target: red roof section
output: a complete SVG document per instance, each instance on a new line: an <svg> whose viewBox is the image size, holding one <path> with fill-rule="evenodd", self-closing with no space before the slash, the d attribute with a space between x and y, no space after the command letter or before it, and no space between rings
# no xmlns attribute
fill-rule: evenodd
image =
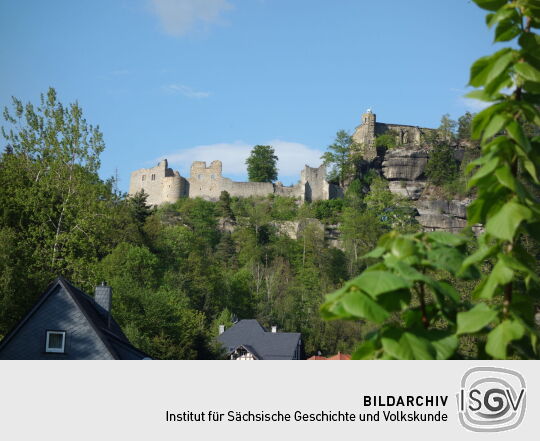
<svg viewBox="0 0 540 441"><path fill-rule="evenodd" d="M307 359L309 360L351 360L351 355L349 354L342 354L341 352L337 352L339 353L335 355L327 358L328 357L318 356L313 356L309 358Z"/></svg>

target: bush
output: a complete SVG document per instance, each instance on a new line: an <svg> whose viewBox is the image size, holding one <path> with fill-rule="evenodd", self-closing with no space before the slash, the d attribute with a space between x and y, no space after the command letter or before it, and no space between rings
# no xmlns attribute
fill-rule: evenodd
<svg viewBox="0 0 540 441"><path fill-rule="evenodd" d="M457 162L454 157L453 147L445 143L436 144L430 155L425 169L425 173L429 181L433 184L439 186L449 183L457 179L459 170Z"/></svg>

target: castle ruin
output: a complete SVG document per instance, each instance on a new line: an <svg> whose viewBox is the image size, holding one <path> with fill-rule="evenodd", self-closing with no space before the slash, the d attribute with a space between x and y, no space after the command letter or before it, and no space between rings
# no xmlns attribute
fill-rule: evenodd
<svg viewBox="0 0 540 441"><path fill-rule="evenodd" d="M394 124L380 123L376 121L376 116L369 108L362 116L361 124L357 126L352 137L354 141L360 145L362 156L366 161L371 161L377 157L377 151L375 143L376 137L387 133L394 133L396 137L396 145L401 146L419 147L422 143L423 136L434 129L423 128L416 126Z"/></svg>
<svg viewBox="0 0 540 441"><path fill-rule="evenodd" d="M237 182L223 176L222 171L222 162L218 160L213 161L208 165L202 161L192 162L189 178L182 177L179 172L168 167L168 163L165 158L155 167L136 170L131 175L129 194L133 195L142 190L148 194L147 202L152 205L160 205L164 203L175 203L180 197L201 198L212 201L217 201L222 191L227 191L231 196L242 197L275 195L293 197L303 202L338 198L343 196L342 188L326 181L326 168L323 164L317 168L305 166L296 185L286 186L279 182ZM417 126L382 123L376 122L376 116L369 108L362 116L361 124L357 126L352 137L359 146L363 159L370 162L379 156L384 158L384 152L377 152L376 141L377 136L389 133L396 135L396 146L414 150L421 148L424 135L434 130ZM428 157L422 153L424 158L422 170Z"/></svg>
<svg viewBox="0 0 540 441"><path fill-rule="evenodd" d="M180 197L201 198L212 201L217 201L222 191L226 191L232 196L242 197L276 195L296 198L302 201L326 200L341 197L343 192L340 187L330 183L326 180L326 167L322 165L316 169L306 165L301 172L300 181L294 186L285 186L279 182L237 182L222 176L222 162L218 160L212 161L209 166L203 161L192 162L189 179L183 177L177 172L168 167L168 163L165 158L155 167L136 170L131 174L129 194L133 195L142 190L148 195L147 203L151 205L160 205L164 203L175 203Z"/></svg>

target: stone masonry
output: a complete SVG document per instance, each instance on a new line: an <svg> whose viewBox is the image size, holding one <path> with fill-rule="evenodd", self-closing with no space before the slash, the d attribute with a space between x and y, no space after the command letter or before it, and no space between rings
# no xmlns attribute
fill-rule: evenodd
<svg viewBox="0 0 540 441"><path fill-rule="evenodd" d="M222 191L226 191L232 196L242 197L276 195L291 197L304 201L324 200L342 197L342 190L337 186L329 183L326 179L326 168L323 164L317 168L306 166L301 172L300 181L294 186L285 186L279 182L274 183L258 182L237 182L222 176L222 162L218 160L212 162L207 166L206 162L198 161L193 162L190 171L190 177L186 179L180 175L178 171L174 171L168 167L168 163L165 158L156 167L143 169L132 172L131 176L129 194L133 195L142 190L149 195L147 202L151 205L160 205L164 203L173 203L181 197L188 197L193 198L200 197L204 199L214 201L218 200Z"/></svg>
<svg viewBox="0 0 540 441"><path fill-rule="evenodd" d="M183 196L187 196L188 192L189 184L185 178L181 177L178 171L174 171L168 167L168 163L166 158L158 163L158 165L152 168L140 169L131 173L129 194L133 195L142 190L148 195L147 203L150 205L159 205L166 202L173 203Z"/></svg>
<svg viewBox="0 0 540 441"><path fill-rule="evenodd" d="M376 137L391 131L396 134L397 146L420 146L422 142L422 136L434 129L423 128L416 126L394 124L380 123L376 121L376 116L369 108L362 116L361 124L357 126L353 135L353 140L360 145L363 159L371 161L377 157L377 150L375 144Z"/></svg>

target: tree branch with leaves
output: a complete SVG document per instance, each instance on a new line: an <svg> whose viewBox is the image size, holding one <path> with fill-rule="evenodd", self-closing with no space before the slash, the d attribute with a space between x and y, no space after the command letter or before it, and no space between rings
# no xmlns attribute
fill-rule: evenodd
<svg viewBox="0 0 540 441"><path fill-rule="evenodd" d="M524 239L540 243L540 204L538 198L540 159L540 136L527 136L526 126L540 126L540 36L532 30L540 28L540 3L536 0L474 0L480 7L490 11L486 18L487 25L495 28L495 42L517 41L517 45L502 49L490 56L480 58L471 66L470 85L477 88L467 96L488 102L490 106L475 116L472 122L472 137L481 141L481 157L469 164L467 172L475 171L467 185L476 190L477 197L468 208L468 226L482 224L485 231L471 242L467 235L436 232L404 235L394 232L382 236L376 248L363 257L376 260L360 276L348 282L339 290L329 295L321 310L326 319L361 319L373 322L379 326L359 345L354 358L413 359L443 359L459 357L458 347L461 336L475 336L479 356L503 359L509 357L538 358L538 331L534 323L534 307L540 299L540 279L536 271L536 260L523 245ZM463 298L452 284L456 280L477 280L476 287ZM489 271L480 271L487 264Z"/></svg>

